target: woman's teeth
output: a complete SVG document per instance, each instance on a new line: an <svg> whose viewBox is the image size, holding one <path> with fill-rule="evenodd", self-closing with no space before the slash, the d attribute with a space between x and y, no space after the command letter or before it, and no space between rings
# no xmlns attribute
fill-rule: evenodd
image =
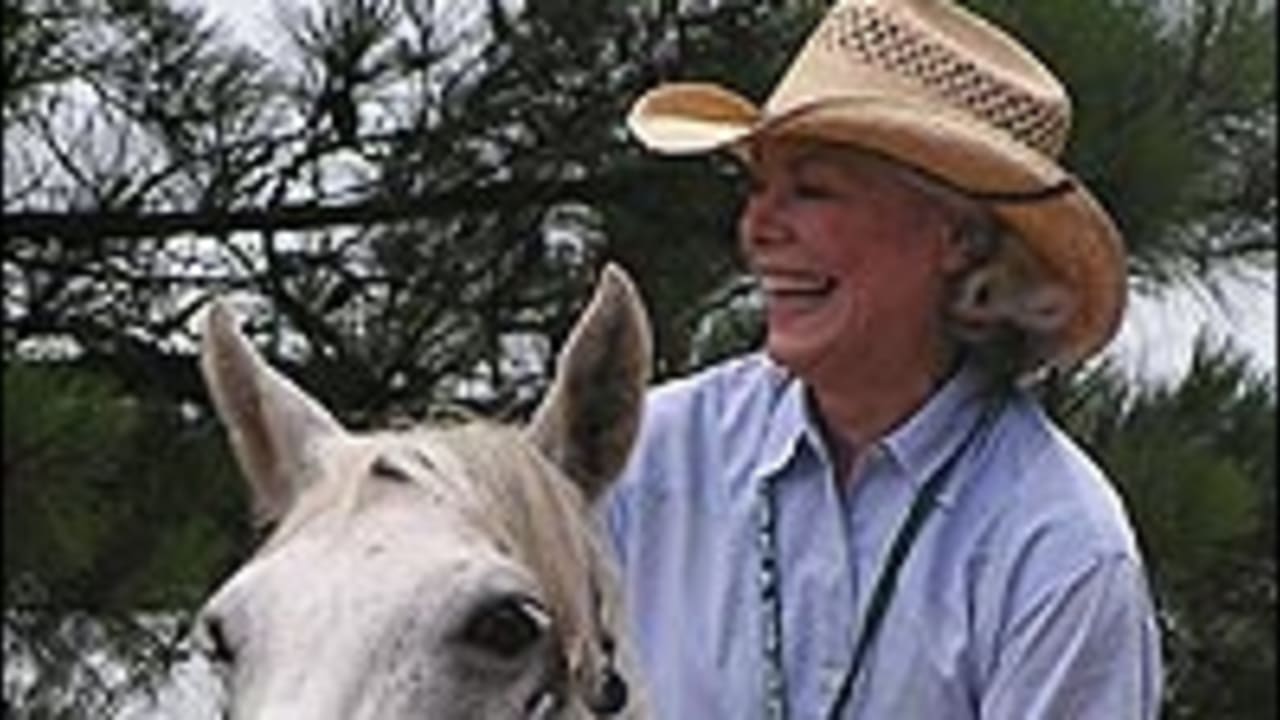
<svg viewBox="0 0 1280 720"><path fill-rule="evenodd" d="M830 277L806 274L792 273L765 273L760 276L760 283L764 293L772 295L813 295L826 293L834 286L834 282Z"/></svg>

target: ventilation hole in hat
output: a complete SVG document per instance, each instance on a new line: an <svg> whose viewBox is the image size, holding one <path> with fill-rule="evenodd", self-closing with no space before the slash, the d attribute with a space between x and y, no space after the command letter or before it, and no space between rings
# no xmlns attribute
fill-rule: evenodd
<svg viewBox="0 0 1280 720"><path fill-rule="evenodd" d="M908 48L899 59L899 62L903 67L907 74L915 76L922 76L921 67L921 54L913 48Z"/></svg>

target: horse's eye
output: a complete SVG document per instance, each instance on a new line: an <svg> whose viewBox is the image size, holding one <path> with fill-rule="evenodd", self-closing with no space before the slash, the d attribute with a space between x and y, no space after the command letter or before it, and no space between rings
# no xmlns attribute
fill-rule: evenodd
<svg viewBox="0 0 1280 720"><path fill-rule="evenodd" d="M504 659L511 659L528 650L546 635L551 625L551 615L536 601L524 595L508 595L483 604L469 616L458 638L466 645Z"/></svg>
<svg viewBox="0 0 1280 720"><path fill-rule="evenodd" d="M201 651L211 661L220 665L231 665L235 660L235 648L228 637L223 620L215 615L206 615L202 620L204 641L201 645Z"/></svg>

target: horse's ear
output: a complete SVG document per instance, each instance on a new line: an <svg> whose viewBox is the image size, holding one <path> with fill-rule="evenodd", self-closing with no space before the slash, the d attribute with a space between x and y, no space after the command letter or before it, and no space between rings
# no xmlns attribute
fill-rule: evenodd
<svg viewBox="0 0 1280 720"><path fill-rule="evenodd" d="M553 383L534 416L528 431L535 444L579 485L589 500L597 498L615 478L626 462L640 422L644 394L651 368L651 332L647 315L632 281L618 265L607 264L591 301L578 320L560 354Z"/></svg>
<svg viewBox="0 0 1280 720"><path fill-rule="evenodd" d="M295 498L319 474L314 459L316 442L324 437L345 432L341 426L319 403L266 363L238 329L230 313L222 303L215 301L205 316L201 344L201 369L216 411L227 429L236 458L251 487L256 518L262 523L277 520L287 511Z"/></svg>

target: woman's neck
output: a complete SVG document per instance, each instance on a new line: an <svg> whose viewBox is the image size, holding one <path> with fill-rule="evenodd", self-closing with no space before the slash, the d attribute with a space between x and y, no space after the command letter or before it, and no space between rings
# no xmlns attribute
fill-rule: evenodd
<svg viewBox="0 0 1280 720"><path fill-rule="evenodd" d="M863 450L891 432L919 409L952 373L957 359L956 352L937 353L935 361L883 364L877 368L845 368L843 372L814 373L815 377L805 378L839 477L846 478Z"/></svg>

